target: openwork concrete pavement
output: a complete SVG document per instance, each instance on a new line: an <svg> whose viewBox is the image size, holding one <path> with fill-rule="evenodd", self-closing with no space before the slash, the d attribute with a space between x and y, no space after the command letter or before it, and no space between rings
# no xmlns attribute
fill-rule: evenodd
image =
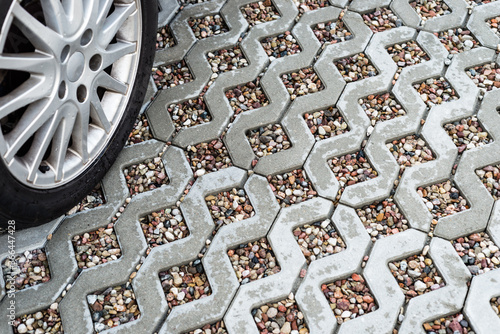
<svg viewBox="0 0 500 334"><path fill-rule="evenodd" d="M144 113L154 138L126 147L103 181L104 204L37 228L16 233L16 251L21 254L43 248L51 278L15 289L15 327L7 323L10 301L4 275L0 275L0 333L35 332L37 321L27 321L33 314L52 309L53 320L43 320L67 333L202 333L200 329L218 328L218 333L443 333L445 326L452 333L499 333L500 243L499 165L500 161L500 74L497 70L500 39L494 19L500 15L500 3L458 0L428 1L447 7L440 11L418 10L406 0L340 0L300 2L274 0L257 3L253 0L216 0L184 5L160 0L159 28L167 28L173 45L158 49ZM138 189L123 171L159 156L163 162L166 184ZM75 242L101 229L118 244L111 255L94 254L97 259L91 266L80 255L85 251ZM226 52L234 59L236 48L244 60L214 65L214 59ZM133 292L120 304L111 290L119 285ZM5 234L0 239L0 261L9 256ZM95 306L97 295L109 292L103 306ZM176 213L158 223L165 210ZM182 276L182 268L196 268ZM179 276L191 281L176 282ZM364 290L355 291L360 281ZM355 290L347 294L346 284ZM194 108L203 113L188 113Z"/></svg>

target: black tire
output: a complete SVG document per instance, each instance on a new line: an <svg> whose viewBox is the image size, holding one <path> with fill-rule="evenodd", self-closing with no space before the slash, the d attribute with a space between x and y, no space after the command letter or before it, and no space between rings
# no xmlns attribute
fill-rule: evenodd
<svg viewBox="0 0 500 334"><path fill-rule="evenodd" d="M61 216L86 196L100 181L112 165L125 144L129 134L142 105L147 88L154 56L158 9L156 1L146 0L140 0L142 8L142 46L139 61L139 66L131 94L125 113L107 146L96 160L80 175L65 185L56 188L44 190L30 188L22 184L12 176L1 158L0 161L0 227L6 227L9 220L14 220L16 229L21 229L36 226ZM4 20L8 8L12 2L18 0L0 0L0 23Z"/></svg>

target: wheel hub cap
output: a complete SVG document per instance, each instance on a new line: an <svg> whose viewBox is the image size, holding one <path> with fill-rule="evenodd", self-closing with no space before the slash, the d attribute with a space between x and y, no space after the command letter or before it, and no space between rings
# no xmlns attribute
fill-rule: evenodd
<svg viewBox="0 0 500 334"><path fill-rule="evenodd" d="M67 74L69 81L74 82L78 80L82 76L85 66L85 58L83 54L79 52L75 52L70 58L68 62L67 69Z"/></svg>

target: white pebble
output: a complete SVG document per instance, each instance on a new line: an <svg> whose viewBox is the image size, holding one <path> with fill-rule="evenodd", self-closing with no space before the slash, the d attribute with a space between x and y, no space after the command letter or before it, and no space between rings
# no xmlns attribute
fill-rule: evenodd
<svg viewBox="0 0 500 334"><path fill-rule="evenodd" d="M415 287L415 291L421 292L425 290L427 287L427 286L424 282L420 281L416 281L414 285Z"/></svg>
<svg viewBox="0 0 500 334"><path fill-rule="evenodd" d="M17 328L18 333L27 333L28 330L25 324L20 324Z"/></svg>

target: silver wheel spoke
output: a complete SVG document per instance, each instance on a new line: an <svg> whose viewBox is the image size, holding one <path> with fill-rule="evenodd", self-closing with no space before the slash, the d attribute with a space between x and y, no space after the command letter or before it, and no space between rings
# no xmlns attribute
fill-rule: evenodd
<svg viewBox="0 0 500 334"><path fill-rule="evenodd" d="M49 146L58 125L60 121L60 114L61 114L58 110L53 117L45 122L37 131L34 137L33 143L29 151L25 157L25 161L27 161L28 167L28 176L27 180L30 182L33 182L41 162Z"/></svg>
<svg viewBox="0 0 500 334"><path fill-rule="evenodd" d="M128 54L130 54L136 51L136 43L123 42L121 41L116 43L110 44L106 50L102 54L103 63L102 68L106 68L115 62L119 59Z"/></svg>
<svg viewBox="0 0 500 334"><path fill-rule="evenodd" d="M74 139L73 147L82 160L85 164L89 158L89 154L87 145L88 141L89 119L88 117L84 117L80 114L78 114L75 122L72 135Z"/></svg>
<svg viewBox="0 0 500 334"><path fill-rule="evenodd" d="M115 11L107 18L102 28L101 34L99 36L100 41L100 45L104 48L109 45L112 40L115 36L119 29L124 23L126 20L136 9L135 2L127 5L116 5Z"/></svg>
<svg viewBox="0 0 500 334"><path fill-rule="evenodd" d="M13 112L47 96L48 96L52 88L46 82L43 78L37 77L32 77L25 82L8 95L4 96L0 98L0 120Z"/></svg>
<svg viewBox="0 0 500 334"><path fill-rule="evenodd" d="M0 69L6 70L10 70L23 71L33 73L43 73L47 71L48 67L52 67L51 64L53 62L53 58L49 56L38 53L25 53L23 54L8 54L0 55Z"/></svg>
<svg viewBox="0 0 500 334"><path fill-rule="evenodd" d="M102 128L107 132L105 133L109 133L111 129L111 124L108 119L102 107L101 101L100 101L96 91L94 92L91 97L91 115L94 121Z"/></svg>
<svg viewBox="0 0 500 334"><path fill-rule="evenodd" d="M128 88L126 84L114 78L105 72L101 72L96 78L94 83L95 87L101 87L113 91L117 93L124 94L126 93Z"/></svg>
<svg viewBox="0 0 500 334"><path fill-rule="evenodd" d="M47 161L52 167L55 171L55 177L56 181L60 181L63 176L64 161L66 156L69 143L72 135L72 131L75 124L76 116L78 111L75 107L71 105L66 105L64 112L65 117L61 120L52 140L52 148L51 153Z"/></svg>
<svg viewBox="0 0 500 334"><path fill-rule="evenodd" d="M9 145L9 147L4 157L7 161L11 161L24 144L32 137L34 133L42 127L56 112L50 112L47 104L43 107L39 106L45 101L40 101L31 105L22 116L17 127L11 132L4 136ZM43 109L43 113L39 111Z"/></svg>
<svg viewBox="0 0 500 334"><path fill-rule="evenodd" d="M60 35L45 26L41 23L29 13L16 1L13 9L13 13L16 18L15 23L28 39L37 49L48 52L61 49L61 40Z"/></svg>
<svg viewBox="0 0 500 334"><path fill-rule="evenodd" d="M68 25L66 15L62 6L61 2L58 0L41 0L41 4L43 9L44 18L46 23L48 27L60 34L63 35L64 32Z"/></svg>
<svg viewBox="0 0 500 334"><path fill-rule="evenodd" d="M104 24L106 20L107 15L110 10L110 9L113 4L113 0L102 0L100 1L94 1L93 3L93 7L92 11L96 13L95 18L96 16L95 24L101 29Z"/></svg>
<svg viewBox="0 0 500 334"><path fill-rule="evenodd" d="M83 23L83 17L82 13L84 12L84 8L83 1L81 0L63 0L62 5L69 19L69 21L73 26L78 27Z"/></svg>

